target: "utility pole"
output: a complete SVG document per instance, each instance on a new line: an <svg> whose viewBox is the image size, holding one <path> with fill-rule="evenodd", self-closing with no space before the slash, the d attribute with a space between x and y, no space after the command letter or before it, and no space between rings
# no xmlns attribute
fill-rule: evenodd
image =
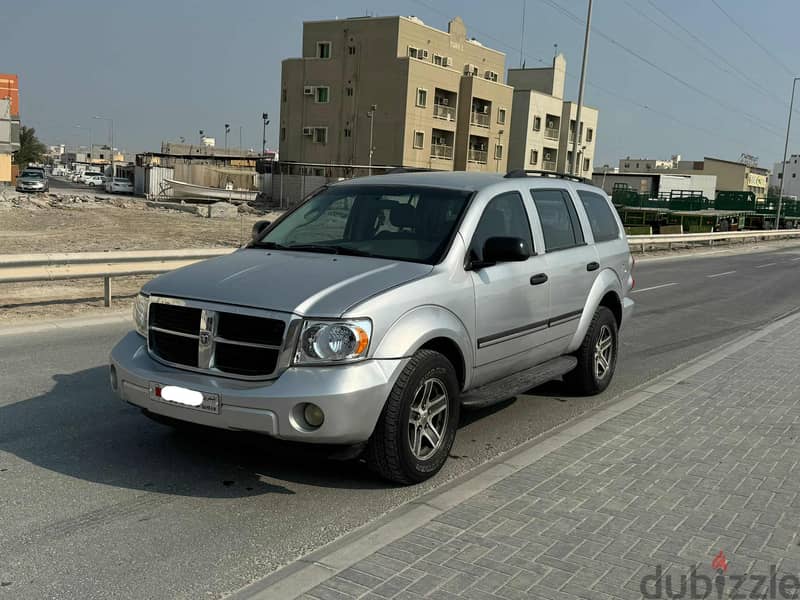
<svg viewBox="0 0 800 600"><path fill-rule="evenodd" d="M228 148L228 135L230 131L230 126L227 122L224 126L225 136L225 149L227 152Z"/></svg>
<svg viewBox="0 0 800 600"><path fill-rule="evenodd" d="M588 57L588 50L591 24L592 6L592 0L588 0L588 8L584 44L579 89L575 126L573 133L572 163L570 173L573 174L578 174L577 163L577 157L578 141L581 131L580 122L582 109L586 70Z"/></svg>
<svg viewBox="0 0 800 600"><path fill-rule="evenodd" d="M794 77L792 85L792 91L787 126L783 159L781 171L780 186L776 218L775 229L779 229L780 225L780 218L782 206L782 200L785 178L785 170L787 159L788 148L791 122L796 83L800 78Z"/></svg>
<svg viewBox="0 0 800 600"><path fill-rule="evenodd" d="M262 155L266 155L266 129L269 122L269 118L268 113L264 112L262 115L263 126L262 135Z"/></svg>
<svg viewBox="0 0 800 600"><path fill-rule="evenodd" d="M374 116L378 105L373 104L367 114L367 115L370 120L369 147L369 175L372 175L372 171L373 151L374 150L373 143L373 134Z"/></svg>
<svg viewBox="0 0 800 600"><path fill-rule="evenodd" d="M239 129L239 148L240 150L243 149L242 134L242 127L240 124Z"/></svg>
<svg viewBox="0 0 800 600"><path fill-rule="evenodd" d="M111 170L111 174L112 184L115 174L115 164L114 141L114 122L113 118L102 116L94 116L93 119L105 120L109 123L110 129L110 144L111 158L110 162Z"/></svg>

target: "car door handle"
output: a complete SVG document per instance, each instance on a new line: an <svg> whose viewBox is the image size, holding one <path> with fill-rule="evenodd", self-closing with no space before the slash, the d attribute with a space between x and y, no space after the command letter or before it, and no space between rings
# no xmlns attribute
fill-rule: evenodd
<svg viewBox="0 0 800 600"><path fill-rule="evenodd" d="M538 274L534 275L530 278L530 285L539 285L544 283L548 281L548 276L543 273Z"/></svg>
<svg viewBox="0 0 800 600"><path fill-rule="evenodd" d="M593 262L588 263L586 266L586 270L589 271L593 271L598 270L600 266L598 262L593 261Z"/></svg>

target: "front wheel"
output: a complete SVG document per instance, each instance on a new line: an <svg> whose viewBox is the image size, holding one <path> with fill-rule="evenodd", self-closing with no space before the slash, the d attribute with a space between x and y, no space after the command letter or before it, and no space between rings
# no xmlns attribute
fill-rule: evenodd
<svg viewBox="0 0 800 600"><path fill-rule="evenodd" d="M458 380L452 363L440 353L430 350L420 350L413 356L400 375L391 392L368 444L365 455L369 467L384 478L402 484L418 483L432 477L442 468L452 447L459 420Z"/></svg>
<svg viewBox="0 0 800 600"><path fill-rule="evenodd" d="M585 395L593 395L598 394L605 390L611 382L616 367L618 351L618 329L616 319L611 311L606 306L600 306L595 313L581 345L575 355L578 360L578 366L564 377L565 383L576 392Z"/></svg>

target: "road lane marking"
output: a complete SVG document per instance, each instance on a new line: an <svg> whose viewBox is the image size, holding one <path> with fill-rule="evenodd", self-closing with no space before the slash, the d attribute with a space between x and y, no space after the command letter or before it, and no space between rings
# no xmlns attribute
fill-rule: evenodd
<svg viewBox="0 0 800 600"><path fill-rule="evenodd" d="M755 268L763 268L773 266L777 264L777 263L772 262L774 263L768 263L756 266Z"/></svg>
<svg viewBox="0 0 800 600"><path fill-rule="evenodd" d="M790 259L790 261L796 261L800 260L800 257L795 257L797 258Z"/></svg>
<svg viewBox="0 0 800 600"><path fill-rule="evenodd" d="M654 290L671 286L678 285L677 281L672 283L668 283L650 287L646 288L638 289L633 290L631 293L636 293Z"/></svg>
<svg viewBox="0 0 800 600"><path fill-rule="evenodd" d="M706 276L709 278L714 278L735 273L736 273L736 269L731 271L724 272L716 274L708 275Z"/></svg>

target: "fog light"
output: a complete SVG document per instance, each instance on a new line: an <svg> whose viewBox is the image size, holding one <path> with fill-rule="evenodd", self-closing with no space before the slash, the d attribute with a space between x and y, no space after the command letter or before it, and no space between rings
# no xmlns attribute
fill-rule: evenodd
<svg viewBox="0 0 800 600"><path fill-rule="evenodd" d="M109 374L110 383L112 390L116 391L118 387L118 382L117 373L114 365L110 365Z"/></svg>
<svg viewBox="0 0 800 600"><path fill-rule="evenodd" d="M321 408L314 404L309 403L305 405L303 413L306 423L313 428L318 428L324 423L324 414Z"/></svg>

